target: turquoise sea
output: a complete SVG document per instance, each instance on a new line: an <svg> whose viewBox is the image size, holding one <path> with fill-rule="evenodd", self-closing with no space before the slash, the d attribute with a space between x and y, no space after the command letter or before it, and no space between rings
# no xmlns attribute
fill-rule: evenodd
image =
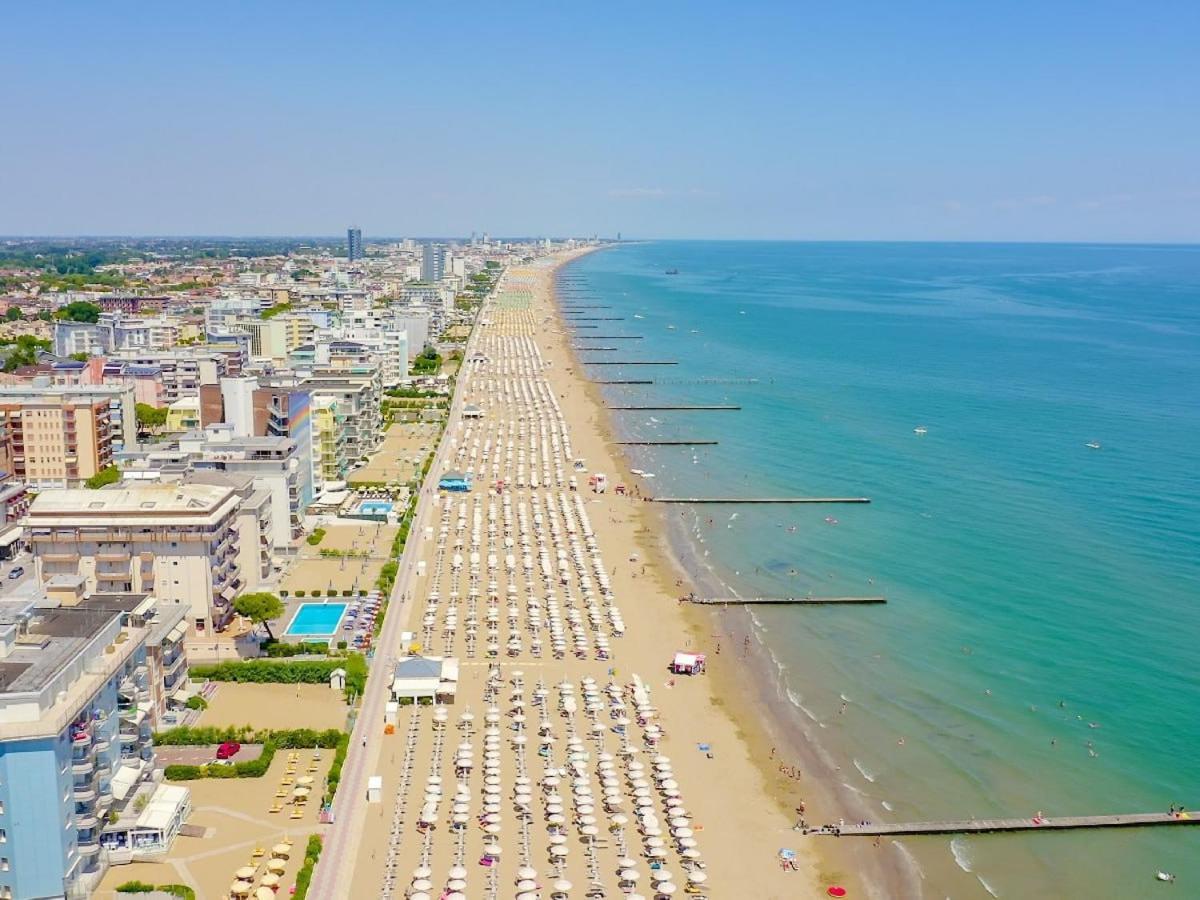
<svg viewBox="0 0 1200 900"><path fill-rule="evenodd" d="M1200 809L1200 247L1158 246L715 242L625 244L583 258L563 271L565 300L612 305L592 314L623 317L576 335L643 334L597 359L677 359L676 367L590 367L593 378L656 378L654 386L607 387L609 399L741 404L741 412L615 412L625 433L644 437L717 439L719 447L638 451L634 463L656 475L642 484L649 494L870 496L871 505L827 507L694 507L678 520L713 576L743 595L887 595L888 606L756 609L759 634L777 663L790 706L840 768L841 789L858 795L880 821L1164 811L1173 803ZM924 873L927 897L1087 897L1200 896L1200 827L906 840L902 843ZM1154 880L1159 869L1178 875L1173 887Z"/></svg>

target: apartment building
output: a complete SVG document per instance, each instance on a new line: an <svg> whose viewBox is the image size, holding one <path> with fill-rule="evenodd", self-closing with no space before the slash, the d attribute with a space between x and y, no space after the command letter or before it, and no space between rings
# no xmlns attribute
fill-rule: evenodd
<svg viewBox="0 0 1200 900"><path fill-rule="evenodd" d="M152 729L162 696L162 672L177 680L187 671L182 645L184 609L141 595L96 595L63 605L37 604L31 601L0 601L0 860L0 898L57 898L90 896L110 863L163 857L190 810L189 789L155 782Z"/></svg>
<svg viewBox="0 0 1200 900"><path fill-rule="evenodd" d="M112 463L114 454L136 439L135 395L132 386L51 385L48 377L39 376L28 383L0 385L0 469L35 487L75 487Z"/></svg>
<svg viewBox="0 0 1200 900"><path fill-rule="evenodd" d="M233 616L232 601L244 584L237 561L238 516L239 496L228 486L196 484L161 484L124 481L106 490L46 490L32 502L25 521L38 577L47 586L57 578L81 577L85 591L140 592L187 606L189 624L200 634L224 630Z"/></svg>
<svg viewBox="0 0 1200 900"><path fill-rule="evenodd" d="M312 403L312 431L314 466L317 489L322 489L326 483L344 480L348 467L346 453L345 416L334 396L314 396Z"/></svg>
<svg viewBox="0 0 1200 900"><path fill-rule="evenodd" d="M215 471L253 476L257 487L268 491L272 505L272 538L274 547L280 551L289 551L303 533L303 514L313 499L311 447L302 449L295 439L279 436L239 436L226 424L217 424L179 436L178 447L193 471Z"/></svg>

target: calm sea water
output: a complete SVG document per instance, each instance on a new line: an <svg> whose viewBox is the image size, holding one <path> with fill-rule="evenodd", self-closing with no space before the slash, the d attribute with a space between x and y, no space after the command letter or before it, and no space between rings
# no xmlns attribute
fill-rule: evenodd
<svg viewBox="0 0 1200 900"><path fill-rule="evenodd" d="M594 377L656 378L655 386L609 388L611 399L741 404L742 412L617 413L627 432L645 437L718 439L718 447L646 451L636 461L656 476L646 489L661 494L870 496L871 506L698 508L686 522L701 553L730 587L742 594L888 595L887 607L761 609L756 613L795 706L841 765L846 788L862 793L881 820L1164 811L1170 803L1200 806L1200 248L1159 246L852 244L666 242L623 246L586 257L567 269L568 290L614 308L594 314L625 317L577 334L643 334L596 358L678 359L677 367L593 367ZM1200 897L1200 828L907 840L935 897L1139 897L1160 889ZM1178 874L1174 889L1154 882L1159 869Z"/></svg>

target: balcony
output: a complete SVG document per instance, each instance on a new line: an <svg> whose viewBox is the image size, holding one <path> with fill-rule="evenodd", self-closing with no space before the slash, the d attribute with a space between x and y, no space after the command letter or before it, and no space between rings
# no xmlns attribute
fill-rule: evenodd
<svg viewBox="0 0 1200 900"><path fill-rule="evenodd" d="M127 570L122 571L118 570L98 570L95 574L97 581L110 582L131 582L131 573Z"/></svg>
<svg viewBox="0 0 1200 900"><path fill-rule="evenodd" d="M43 561L50 563L76 563L81 558L77 552L55 551L51 552L46 552L38 554Z"/></svg>
<svg viewBox="0 0 1200 900"><path fill-rule="evenodd" d="M72 760L72 773L77 776L87 775L93 773L95 769L94 759L90 755L81 758Z"/></svg>
<svg viewBox="0 0 1200 900"><path fill-rule="evenodd" d="M81 784L77 784L73 786L73 799L78 803L89 803L93 801L97 798L97 793L95 787L91 782Z"/></svg>
<svg viewBox="0 0 1200 900"><path fill-rule="evenodd" d="M85 831L93 829L99 824L96 816L92 812L88 811L89 812L77 813L75 820L78 831Z"/></svg>
<svg viewBox="0 0 1200 900"><path fill-rule="evenodd" d="M128 562L131 557L130 551L117 549L106 548L96 553L96 560L103 562Z"/></svg>
<svg viewBox="0 0 1200 900"><path fill-rule="evenodd" d="M82 840L77 845L79 853L82 857L90 857L98 855L101 848L99 843L95 838L91 838L86 841Z"/></svg>

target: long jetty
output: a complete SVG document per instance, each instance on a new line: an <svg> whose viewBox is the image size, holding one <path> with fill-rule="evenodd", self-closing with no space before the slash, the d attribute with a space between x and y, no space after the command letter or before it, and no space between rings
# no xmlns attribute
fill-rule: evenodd
<svg viewBox="0 0 1200 900"><path fill-rule="evenodd" d="M582 316L571 316L567 320L571 322L586 321L623 321L625 317L604 317Z"/></svg>
<svg viewBox="0 0 1200 900"><path fill-rule="evenodd" d="M625 379L627 380L598 380L594 381L595 384L616 385L651 385L656 383L652 380Z"/></svg>
<svg viewBox="0 0 1200 900"><path fill-rule="evenodd" d="M1183 816L1162 812L1107 815L1056 817L973 819L891 824L877 823L829 826L819 829L811 829L808 833L814 835L875 837L882 836L994 833L1135 827L1185 826L1200 824L1200 818Z"/></svg>
<svg viewBox="0 0 1200 900"><path fill-rule="evenodd" d="M664 365L678 365L678 361L617 361L607 360L605 361L589 361L588 365L637 365L641 366Z"/></svg>
<svg viewBox="0 0 1200 900"><path fill-rule="evenodd" d="M841 597L789 597L779 598L757 597L719 597L689 598L689 602L702 605L855 605L886 604L887 600L882 596L845 596Z"/></svg>
<svg viewBox="0 0 1200 900"><path fill-rule="evenodd" d="M611 411L739 411L742 407L735 405L616 405L606 407Z"/></svg>
<svg viewBox="0 0 1200 900"><path fill-rule="evenodd" d="M568 312L597 309L609 309L613 307L606 305L589 305L581 305L563 306L562 309L564 312Z"/></svg>
<svg viewBox="0 0 1200 900"><path fill-rule="evenodd" d="M619 349L618 347L594 346L586 346L572 345L571 349L573 350L587 352L615 351Z"/></svg>
<svg viewBox="0 0 1200 900"><path fill-rule="evenodd" d="M729 497L721 498L699 497L650 497L651 502L679 504L867 504L871 502L870 498L860 497L782 497L748 498Z"/></svg>
<svg viewBox="0 0 1200 900"><path fill-rule="evenodd" d="M593 336L579 336L579 339L593 339L616 340L635 340L644 339L644 336L640 335L595 335Z"/></svg>
<svg viewBox="0 0 1200 900"><path fill-rule="evenodd" d="M617 441L611 443L622 446L710 446L717 445L719 441L713 440L629 440L627 441Z"/></svg>

